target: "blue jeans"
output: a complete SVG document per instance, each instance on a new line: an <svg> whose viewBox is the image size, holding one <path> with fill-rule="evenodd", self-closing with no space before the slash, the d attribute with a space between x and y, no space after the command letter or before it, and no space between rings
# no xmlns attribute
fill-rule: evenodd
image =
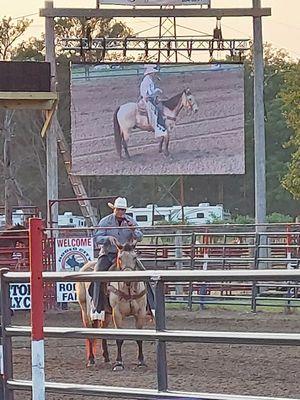
<svg viewBox="0 0 300 400"><path fill-rule="evenodd" d="M91 283L89 289L89 293L92 298L94 309L99 313L105 310L105 306L107 302L106 297L104 292L105 284L100 281L95 281ZM94 270L96 272L103 271L107 271L116 260L116 253L109 253L106 255L101 255L98 259L97 263Z"/></svg>

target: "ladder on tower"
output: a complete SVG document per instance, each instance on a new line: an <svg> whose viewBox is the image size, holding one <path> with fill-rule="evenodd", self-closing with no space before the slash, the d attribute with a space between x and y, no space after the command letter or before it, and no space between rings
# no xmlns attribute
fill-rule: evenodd
<svg viewBox="0 0 300 400"><path fill-rule="evenodd" d="M87 222L88 226L96 226L98 221L93 209L91 202L86 198L88 197L81 178L78 176L72 174L71 169L71 156L70 147L66 140L63 131L58 123L57 138L58 148L64 162L70 183L71 183L72 187L79 204L82 214Z"/></svg>

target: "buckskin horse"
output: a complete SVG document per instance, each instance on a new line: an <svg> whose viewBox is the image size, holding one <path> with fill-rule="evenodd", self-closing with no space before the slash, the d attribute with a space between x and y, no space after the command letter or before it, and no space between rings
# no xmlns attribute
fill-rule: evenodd
<svg viewBox="0 0 300 400"><path fill-rule="evenodd" d="M108 327L111 321L111 314L115 328L122 328L124 318L128 316L134 316L136 329L143 329L146 319L147 297L146 286L144 282L111 282L106 285L106 291L108 298L107 306L105 310L105 321L92 321L90 317L91 305L91 299L88 290L90 283L78 282L76 284L77 299L81 308L83 323L85 327L104 328ZM127 243L123 246L119 248L116 263L109 270L122 271L132 271L136 270L136 253L132 244ZM87 366L91 366L95 364L96 345L96 339L86 339L87 359ZM117 356L116 361L113 367L113 371L124 370L124 365L122 355L122 348L123 340L117 340ZM137 341L138 347L138 367L145 366L142 341ZM102 340L102 354L106 363L110 361L106 338ZM90 261L79 270L82 272L94 271L96 261Z"/></svg>
<svg viewBox="0 0 300 400"><path fill-rule="evenodd" d="M133 128L138 128L145 131L153 131L153 127L150 125L146 111L143 113L140 112L138 104L133 102L129 102L118 107L114 114L114 134L116 147L118 155L122 160L122 148L124 148L125 155L128 160L131 160L128 148L128 142ZM176 121L181 110L185 109L194 112L198 112L198 106L196 101L189 88L167 100L161 101L163 118L165 119L166 133L160 140L159 149L159 153L163 152L165 156L169 156L169 150L170 134L174 132Z"/></svg>

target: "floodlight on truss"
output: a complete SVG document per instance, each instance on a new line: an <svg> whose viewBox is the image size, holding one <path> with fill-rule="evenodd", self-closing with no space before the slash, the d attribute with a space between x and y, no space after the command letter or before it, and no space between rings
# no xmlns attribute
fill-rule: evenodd
<svg viewBox="0 0 300 400"><path fill-rule="evenodd" d="M163 54L169 51L179 51L191 60L195 54L202 52L208 52L211 58L215 51L226 52L230 57L238 55L242 57L244 53L250 49L250 39L229 39L217 40L210 38L182 36L176 38L168 37L161 38L153 37L137 37L115 38L107 38L103 37L90 39L86 38L65 38L61 39L60 44L61 48L65 51L75 52L82 55L86 53L91 54L95 53L98 59L103 60L112 53L121 53L124 58L130 53L140 54L147 58L154 55Z"/></svg>

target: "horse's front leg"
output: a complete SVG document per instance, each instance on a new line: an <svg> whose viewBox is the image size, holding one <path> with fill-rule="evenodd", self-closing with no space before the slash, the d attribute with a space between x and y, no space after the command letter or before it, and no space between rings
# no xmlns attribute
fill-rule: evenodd
<svg viewBox="0 0 300 400"><path fill-rule="evenodd" d="M94 339L87 338L85 341L86 347L86 367L90 367L95 365L94 340ZM93 325L89 318L87 314L86 305L84 307L81 303L80 305L82 313L82 318L84 327L89 327L89 329Z"/></svg>
<svg viewBox="0 0 300 400"><path fill-rule="evenodd" d="M86 367L91 367L95 365L94 345L94 339L86 339L86 344L87 358Z"/></svg>
<svg viewBox="0 0 300 400"><path fill-rule="evenodd" d="M117 356L116 361L113 367L113 371L119 371L124 370L124 364L122 358L122 346L124 341L122 340L116 340L117 348ZM113 311L113 317L115 328L116 328L120 329L122 326L123 319L122 315L119 310L115 309Z"/></svg>
<svg viewBox="0 0 300 400"><path fill-rule="evenodd" d="M145 367L147 366L144 360L143 349L143 343L141 340L137 340L138 350L138 362L137 366L140 367ZM139 314L135 316L135 321L136 329L143 329L146 317L146 310L144 313L140 312Z"/></svg>
<svg viewBox="0 0 300 400"><path fill-rule="evenodd" d="M106 363L110 362L109 353L107 344L107 340L106 339L102 339L102 353L105 363ZM108 317L106 312L105 320L101 322L101 328L106 328L109 326L110 320L111 319L109 315Z"/></svg>
<svg viewBox="0 0 300 400"><path fill-rule="evenodd" d="M165 156L169 156L170 155L169 150L169 144L170 138L169 131L165 137L164 136L165 145L164 154Z"/></svg>
<svg viewBox="0 0 300 400"><path fill-rule="evenodd" d="M163 149L164 137L162 137L159 144L159 153L162 153L163 151Z"/></svg>

